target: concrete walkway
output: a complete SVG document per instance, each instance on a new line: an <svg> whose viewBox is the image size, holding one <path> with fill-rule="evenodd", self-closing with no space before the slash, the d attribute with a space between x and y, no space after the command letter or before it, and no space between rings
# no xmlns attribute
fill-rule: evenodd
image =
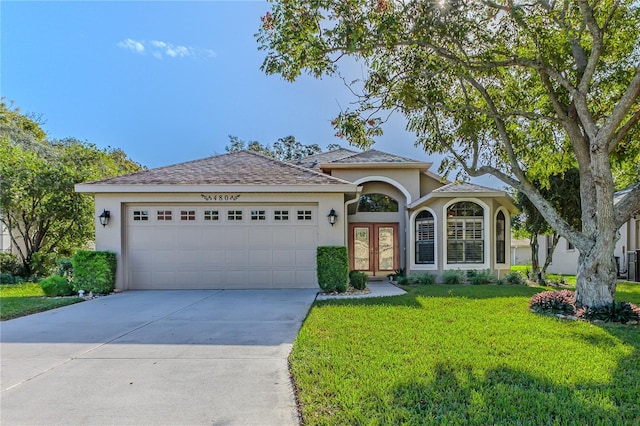
<svg viewBox="0 0 640 426"><path fill-rule="evenodd" d="M371 292L367 294L348 294L332 295L318 294L317 300L331 300L347 298L362 298L377 297L394 296L406 294L406 292L388 281L370 281L367 285Z"/></svg>
<svg viewBox="0 0 640 426"><path fill-rule="evenodd" d="M0 323L1 367L0 424L5 425L234 425L298 425L294 398L288 372L287 358L298 331L316 294L316 290L227 291L163 291L125 292L42 313Z"/></svg>

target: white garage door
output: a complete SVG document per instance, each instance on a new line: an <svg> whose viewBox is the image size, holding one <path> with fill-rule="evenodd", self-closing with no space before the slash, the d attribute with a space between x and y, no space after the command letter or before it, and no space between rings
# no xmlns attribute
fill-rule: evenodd
<svg viewBox="0 0 640 426"><path fill-rule="evenodd" d="M227 289L316 287L315 256L318 238L317 217L317 207L313 205L289 205L285 206L263 205L217 205L213 206L177 205L130 205L127 209L127 245L126 264L130 289Z"/></svg>

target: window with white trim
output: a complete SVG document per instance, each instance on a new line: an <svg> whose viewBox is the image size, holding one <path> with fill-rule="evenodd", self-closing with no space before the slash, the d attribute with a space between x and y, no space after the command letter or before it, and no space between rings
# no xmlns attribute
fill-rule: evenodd
<svg viewBox="0 0 640 426"><path fill-rule="evenodd" d="M133 211L133 220L136 221L148 221L149 219L148 211L144 210L139 210L141 211Z"/></svg>
<svg viewBox="0 0 640 426"><path fill-rule="evenodd" d="M205 210L204 213L204 220L207 221L218 221L219 219L219 211L217 210Z"/></svg>
<svg viewBox="0 0 640 426"><path fill-rule="evenodd" d="M160 221L171 221L172 219L172 211L170 210L158 210L157 213L157 220Z"/></svg>
<svg viewBox="0 0 640 426"><path fill-rule="evenodd" d="M480 263L484 263L484 241L483 237L484 211L481 206L472 202L464 201L455 203L447 208L447 263L451 264L470 263L468 264Z"/></svg>
<svg viewBox="0 0 640 426"><path fill-rule="evenodd" d="M506 263L506 219L504 213L501 211L499 211L496 217L496 263L501 264Z"/></svg>
<svg viewBox="0 0 640 426"><path fill-rule="evenodd" d="M298 210L297 213L297 220L302 221L311 221L312 219L312 211L310 210Z"/></svg>
<svg viewBox="0 0 640 426"><path fill-rule="evenodd" d="M181 221L195 221L196 219L196 214L195 210L182 210L180 214L180 217Z"/></svg>
<svg viewBox="0 0 640 426"><path fill-rule="evenodd" d="M431 212L424 210L417 215L415 219L415 260L416 264L435 264L435 223L434 218Z"/></svg>
<svg viewBox="0 0 640 426"><path fill-rule="evenodd" d="M252 210L251 213L251 220L254 221L265 221L266 219L266 211L264 210Z"/></svg>
<svg viewBox="0 0 640 426"><path fill-rule="evenodd" d="M242 221L242 210L228 210L227 215L227 220L230 221Z"/></svg>
<svg viewBox="0 0 640 426"><path fill-rule="evenodd" d="M289 211L287 210L274 210L274 220L277 221L288 221L289 219Z"/></svg>

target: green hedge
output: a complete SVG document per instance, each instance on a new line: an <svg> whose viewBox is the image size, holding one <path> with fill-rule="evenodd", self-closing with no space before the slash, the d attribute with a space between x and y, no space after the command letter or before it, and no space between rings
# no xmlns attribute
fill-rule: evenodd
<svg viewBox="0 0 640 426"><path fill-rule="evenodd" d="M354 270L350 272L349 277L351 286L358 290L363 290L367 287L368 279L369 279L368 275L362 272Z"/></svg>
<svg viewBox="0 0 640 426"><path fill-rule="evenodd" d="M72 285L68 282L67 278L60 276L56 275L52 275L40 281L40 285L45 295L49 297L66 296L75 295L75 292Z"/></svg>
<svg viewBox="0 0 640 426"><path fill-rule="evenodd" d="M349 281L349 261L346 246L321 246L317 248L317 272L318 282L321 289L328 292L332 291L345 292L347 289Z"/></svg>
<svg viewBox="0 0 640 426"><path fill-rule="evenodd" d="M73 283L76 290L82 290L99 294L109 294L114 290L116 277L116 254L112 252L102 251L86 251L82 250L75 253L72 259L73 269Z"/></svg>

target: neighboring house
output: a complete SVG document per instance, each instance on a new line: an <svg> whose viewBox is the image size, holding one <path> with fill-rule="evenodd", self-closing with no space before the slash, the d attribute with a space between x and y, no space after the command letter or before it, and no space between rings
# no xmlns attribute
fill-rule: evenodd
<svg viewBox="0 0 640 426"><path fill-rule="evenodd" d="M411 272L440 274L447 269L489 269L502 277L510 270L510 215L516 211L511 199L505 192L467 183L457 184L442 182L441 178L429 171L431 164L373 150L360 153L342 149L286 163L247 151L221 155L76 186L77 191L96 195L96 249L116 251L119 263L117 289L279 288L317 287L315 249L323 244L348 246L351 268L382 278L401 268ZM111 221L105 226L99 226L97 215L109 211Z"/></svg>
<svg viewBox="0 0 640 426"><path fill-rule="evenodd" d="M528 239L523 240L511 239L511 265L531 265L532 261L532 255L531 251L530 240Z"/></svg>
<svg viewBox="0 0 640 426"><path fill-rule="evenodd" d="M12 245L10 236L8 228L3 224L5 223L0 222L0 253L12 253Z"/></svg>
<svg viewBox="0 0 640 426"><path fill-rule="evenodd" d="M640 211L619 229L620 237L616 244L614 254L617 259L619 267L619 274L623 276L627 276L629 267L629 252L634 252L640 249ZM579 254L578 250L565 239L561 237L552 255L552 260L547 270L548 273L576 275ZM552 236L539 236L539 257L541 265L545 262L551 246L551 240ZM614 204L618 203L635 185L614 193ZM634 275L636 281L640 281L640 277Z"/></svg>

